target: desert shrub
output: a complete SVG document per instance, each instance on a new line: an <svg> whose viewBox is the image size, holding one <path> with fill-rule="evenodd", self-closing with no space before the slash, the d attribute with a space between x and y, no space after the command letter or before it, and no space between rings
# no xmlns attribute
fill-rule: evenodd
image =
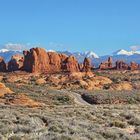
<svg viewBox="0 0 140 140"><path fill-rule="evenodd" d="M131 78L130 77L126 77L125 76L124 81L126 81L130 82L131 80Z"/></svg>
<svg viewBox="0 0 140 140"><path fill-rule="evenodd" d="M86 139L93 140L105 140L103 136L99 133L97 133L93 132L93 133L88 134L90 135L86 134L85 136L88 138Z"/></svg>
<svg viewBox="0 0 140 140"><path fill-rule="evenodd" d="M135 128L135 132L139 134L140 134L140 126L138 126Z"/></svg>
<svg viewBox="0 0 140 140"><path fill-rule="evenodd" d="M86 101L91 104L117 104L121 103L125 104L123 103L128 104L136 104L140 103L140 93L137 91L132 92L126 91L108 91L104 90L102 91L98 91L94 92L96 91L90 92L91 93L86 92L82 94L82 98Z"/></svg>
<svg viewBox="0 0 140 140"><path fill-rule="evenodd" d="M129 120L134 117L134 115L129 113L130 112L124 112L119 114L121 115L119 116L124 117L125 120Z"/></svg>
<svg viewBox="0 0 140 140"><path fill-rule="evenodd" d="M99 76L103 76L103 74L97 71L94 71L95 75Z"/></svg>
<svg viewBox="0 0 140 140"><path fill-rule="evenodd" d="M61 137L57 139L59 140L74 140L69 136L65 135L61 135L63 136L59 136Z"/></svg>
<svg viewBox="0 0 140 140"><path fill-rule="evenodd" d="M35 82L36 81L36 77L35 76L31 76L30 79L30 81Z"/></svg>
<svg viewBox="0 0 140 140"><path fill-rule="evenodd" d="M54 126L50 126L50 129L49 127L48 131L61 133L63 132L63 127L59 125L52 125Z"/></svg>
<svg viewBox="0 0 140 140"><path fill-rule="evenodd" d="M136 117L132 117L134 118L130 118L132 119L129 121L127 122L131 125L140 126L140 118Z"/></svg>
<svg viewBox="0 0 140 140"><path fill-rule="evenodd" d="M61 135L55 134L51 135L49 132L47 135L42 135L41 138L38 139L45 140L78 140L73 137L71 137L68 135Z"/></svg>
<svg viewBox="0 0 140 140"><path fill-rule="evenodd" d="M113 140L118 139L118 137L119 137L117 133L111 130L107 130L103 132L102 131L102 136L106 139L115 139Z"/></svg>
<svg viewBox="0 0 140 140"><path fill-rule="evenodd" d="M9 136L8 140L20 140L22 139L18 136L15 135L10 137Z"/></svg>
<svg viewBox="0 0 140 140"><path fill-rule="evenodd" d="M111 127L115 126L113 127L126 128L127 126L128 125L124 122L117 120L110 123L110 125Z"/></svg>
<svg viewBox="0 0 140 140"><path fill-rule="evenodd" d="M140 88L140 80L138 81L134 81L132 82L134 89L135 89L139 90Z"/></svg>
<svg viewBox="0 0 140 140"><path fill-rule="evenodd" d="M105 84L103 88L103 89L107 90L110 89L111 84Z"/></svg>
<svg viewBox="0 0 140 140"><path fill-rule="evenodd" d="M120 78L111 78L111 79L113 82L114 83L118 84L123 80Z"/></svg>
<svg viewBox="0 0 140 140"><path fill-rule="evenodd" d="M55 96L51 99L53 100L55 104L70 104L71 102L71 98L69 96L65 95L63 95L57 96L59 95Z"/></svg>
<svg viewBox="0 0 140 140"><path fill-rule="evenodd" d="M12 132L12 128L7 126L8 127L2 127L4 128L0 129L0 134L5 135L13 133Z"/></svg>
<svg viewBox="0 0 140 140"><path fill-rule="evenodd" d="M18 133L21 132L25 134L27 134L31 133L32 129L33 128L25 126L19 125L18 125L13 129L14 133Z"/></svg>

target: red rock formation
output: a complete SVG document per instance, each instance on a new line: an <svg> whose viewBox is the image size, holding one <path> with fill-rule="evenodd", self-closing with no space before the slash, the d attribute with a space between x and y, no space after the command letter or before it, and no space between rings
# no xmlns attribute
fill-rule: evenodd
<svg viewBox="0 0 140 140"><path fill-rule="evenodd" d="M61 54L54 52L49 52L47 53L49 58L49 63L51 71L58 72L62 71L61 70L61 66L63 62L67 57L65 54Z"/></svg>
<svg viewBox="0 0 140 140"><path fill-rule="evenodd" d="M100 70L111 69L112 68L112 64L113 62L111 57L109 57L107 61L101 63L99 67Z"/></svg>
<svg viewBox="0 0 140 140"><path fill-rule="evenodd" d="M140 69L140 65L134 62L131 62L130 66L130 70L136 70Z"/></svg>
<svg viewBox="0 0 140 140"><path fill-rule="evenodd" d="M24 55L16 54L12 56L10 61L8 63L8 71L13 71L20 70L23 66L24 59L23 56Z"/></svg>
<svg viewBox="0 0 140 140"><path fill-rule="evenodd" d="M99 69L102 70L107 69L107 63L103 62L99 65Z"/></svg>
<svg viewBox="0 0 140 140"><path fill-rule="evenodd" d="M80 71L78 62L77 61L75 57L74 56L70 56L66 58L66 61L65 59L62 66L62 70L68 72L79 72Z"/></svg>
<svg viewBox="0 0 140 140"><path fill-rule="evenodd" d="M49 57L44 49L40 48L33 48L31 49L29 50L31 51L25 51L23 52L24 56L24 64L23 69L28 72L45 72L50 70L49 63Z"/></svg>
<svg viewBox="0 0 140 140"><path fill-rule="evenodd" d="M79 68L82 72L83 66L83 64L79 64Z"/></svg>
<svg viewBox="0 0 140 140"><path fill-rule="evenodd" d="M0 59L0 72L5 72L6 70L6 64L3 58L1 56Z"/></svg>
<svg viewBox="0 0 140 140"><path fill-rule="evenodd" d="M128 64L127 64L123 61L116 61L116 67L114 67L118 70L128 70L129 68Z"/></svg>
<svg viewBox="0 0 140 140"><path fill-rule="evenodd" d="M83 64L82 72L91 72L91 66L92 68L91 64L91 60L89 58L85 58Z"/></svg>
<svg viewBox="0 0 140 140"><path fill-rule="evenodd" d="M108 61L108 68L112 68L113 61L111 56L110 58L109 56Z"/></svg>
<svg viewBox="0 0 140 140"><path fill-rule="evenodd" d="M33 48L29 50L31 51L25 51L23 52L24 56L24 64L23 69L28 72L32 72L47 73L54 73L63 71L72 72L78 72L79 70L78 63L75 57L71 56L69 57L63 54L61 54L54 52L46 52L44 49L40 48Z"/></svg>

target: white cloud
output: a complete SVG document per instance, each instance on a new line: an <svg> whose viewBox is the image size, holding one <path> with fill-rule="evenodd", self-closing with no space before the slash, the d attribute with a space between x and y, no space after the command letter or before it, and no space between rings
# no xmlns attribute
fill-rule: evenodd
<svg viewBox="0 0 140 140"><path fill-rule="evenodd" d="M60 50L58 51L62 50L65 50L66 48L66 46L64 44L60 43L51 42L47 45L47 49L56 50Z"/></svg>
<svg viewBox="0 0 140 140"><path fill-rule="evenodd" d="M140 46L138 45L133 45L135 46L130 46L130 48L132 51L136 51L140 50Z"/></svg>
<svg viewBox="0 0 140 140"><path fill-rule="evenodd" d="M3 48L14 51L22 51L29 48L29 44L26 45L13 43L8 43L4 45L3 44Z"/></svg>
<svg viewBox="0 0 140 140"><path fill-rule="evenodd" d="M47 46L46 44L46 47L38 43L39 44L34 44L28 43L24 44L16 43L9 43L2 45L0 45L1 50L2 49L5 49L15 51L20 51L27 50L31 48L36 47L46 48L47 52L49 50L53 51L51 50L58 51L63 50L67 50L71 47L69 47L61 43L51 42L50 43L49 42Z"/></svg>

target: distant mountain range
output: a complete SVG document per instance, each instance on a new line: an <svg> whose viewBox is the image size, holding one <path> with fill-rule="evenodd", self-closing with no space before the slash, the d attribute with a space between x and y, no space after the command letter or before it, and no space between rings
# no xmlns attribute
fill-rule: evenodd
<svg viewBox="0 0 140 140"><path fill-rule="evenodd" d="M22 54L22 52L20 51L14 51L6 49L0 49L0 56L3 57L6 62L8 62L11 58L12 55L17 54Z"/></svg>
<svg viewBox="0 0 140 140"><path fill-rule="evenodd" d="M136 54L140 54L140 51L127 51L122 49L120 50L119 50L113 53L113 55L122 55L131 56Z"/></svg>
<svg viewBox="0 0 140 140"><path fill-rule="evenodd" d="M97 66L96 67L102 62L106 60L110 56L112 57L114 62L117 60L123 60L128 63L131 63L129 62L134 61L140 64L140 51L127 51L122 49L117 51L112 53L113 54L103 56L99 56L95 53L91 51L81 52L72 52L74 53L67 51L59 51L59 53L63 53L67 55L73 55L78 59L79 63L82 63L85 57L87 57L91 59L93 65ZM22 52L20 51L13 51L6 49L0 49L0 56L2 56L5 60L7 62L9 61L12 55L17 54L22 54ZM53 50L46 50L49 52L56 52Z"/></svg>
<svg viewBox="0 0 140 140"><path fill-rule="evenodd" d="M112 57L114 62L118 60L123 60L128 63L130 63L132 61L136 62L140 64L140 51L127 51L122 49L117 51L109 55L99 56L95 53L91 51L86 52L82 53L76 52L77 53L73 53L66 51L61 53L64 53L68 55L73 55L78 59L79 63L82 63L85 57L87 57L91 59L92 63L95 67L99 67L97 66L102 62L107 60L110 55Z"/></svg>

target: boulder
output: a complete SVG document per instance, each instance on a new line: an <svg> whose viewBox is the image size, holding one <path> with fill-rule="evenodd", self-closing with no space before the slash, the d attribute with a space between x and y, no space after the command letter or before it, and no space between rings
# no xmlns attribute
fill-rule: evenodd
<svg viewBox="0 0 140 140"><path fill-rule="evenodd" d="M6 72L6 64L3 58L1 56L0 58L0 72Z"/></svg>
<svg viewBox="0 0 140 140"><path fill-rule="evenodd" d="M79 72L80 70L79 65L77 60L74 56L70 56L66 58L63 62L62 66L62 70L66 72Z"/></svg>
<svg viewBox="0 0 140 140"><path fill-rule="evenodd" d="M23 55L17 54L16 54L12 56L10 61L8 63L8 71L14 71L21 70L22 69L24 60Z"/></svg>

